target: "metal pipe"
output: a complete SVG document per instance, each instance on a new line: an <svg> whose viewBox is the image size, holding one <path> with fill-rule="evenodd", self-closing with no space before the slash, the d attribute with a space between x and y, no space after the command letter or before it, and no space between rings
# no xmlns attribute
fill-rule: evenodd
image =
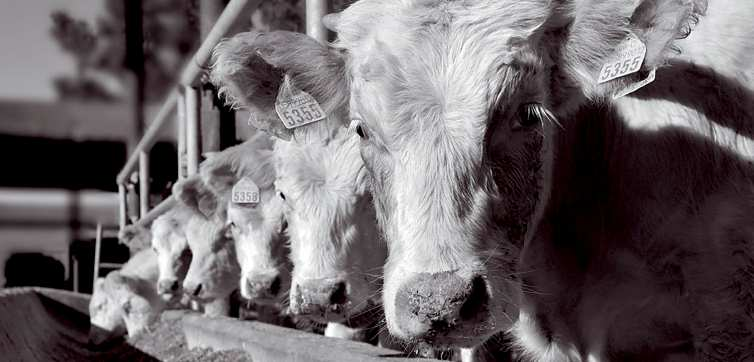
<svg viewBox="0 0 754 362"><path fill-rule="evenodd" d="M146 214L141 216L141 219L134 225L139 225L144 227L148 227L155 219L176 205L177 200L171 195L156 206Z"/></svg>
<svg viewBox="0 0 754 362"><path fill-rule="evenodd" d="M207 63L211 57L212 51L217 43L233 28L239 17L245 14L248 16L254 8L256 8L261 0L231 0L220 15L212 28L194 55L184 69L180 78L180 84L187 86L194 86L198 85L201 75L206 68Z"/></svg>
<svg viewBox="0 0 754 362"><path fill-rule="evenodd" d="M200 92L195 88L190 86L186 86L184 95L186 100L186 136L187 158L187 172L188 176L194 175L198 172L200 139L199 140L200 128Z"/></svg>
<svg viewBox="0 0 754 362"><path fill-rule="evenodd" d="M101 248L102 234L102 227L101 222L97 224L95 243L94 267L93 276L93 283L92 290L94 290L94 286L96 282L99 275L100 259Z"/></svg>
<svg viewBox="0 0 754 362"><path fill-rule="evenodd" d="M126 225L128 216L126 207L127 203L126 190L125 185L121 184L118 184L119 211L119 230L123 230Z"/></svg>
<svg viewBox="0 0 754 362"><path fill-rule="evenodd" d="M149 155L146 151L139 151L139 184L140 188L139 192L140 204L140 215L144 215L148 213L149 209L150 189Z"/></svg>
<svg viewBox="0 0 754 362"><path fill-rule="evenodd" d="M327 14L328 8L326 0L306 0L306 34L324 44L327 42L327 30L321 22L322 17Z"/></svg>
<svg viewBox="0 0 754 362"><path fill-rule="evenodd" d="M142 138L136 146L123 168L117 176L116 181L119 184L125 184L130 174L136 167L139 160L139 155L142 151L146 152L154 145L160 129L168 118L172 111L177 101L177 92L172 90L169 95Z"/></svg>
<svg viewBox="0 0 754 362"><path fill-rule="evenodd" d="M178 170L177 174L179 179L186 177L186 106L185 102L186 98L182 92L179 92L177 103L177 116L176 120L177 124L177 140L178 162Z"/></svg>
<svg viewBox="0 0 754 362"><path fill-rule="evenodd" d="M75 292L79 292L79 270L78 272L79 265L78 260L75 255L72 258L72 265L71 270L72 268L73 287L73 291ZM96 283L96 278L95 281L94 283Z"/></svg>

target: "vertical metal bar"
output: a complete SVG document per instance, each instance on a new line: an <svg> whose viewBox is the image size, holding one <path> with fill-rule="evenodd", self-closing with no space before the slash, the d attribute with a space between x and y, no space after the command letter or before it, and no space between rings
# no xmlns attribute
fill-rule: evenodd
<svg viewBox="0 0 754 362"><path fill-rule="evenodd" d="M140 214L142 217L147 214L149 210L150 188L149 156L149 154L144 151L140 151L139 156L139 182Z"/></svg>
<svg viewBox="0 0 754 362"><path fill-rule="evenodd" d="M93 279L92 290L94 290L94 286L98 277L99 277L100 261L101 244L102 238L102 224L98 222L96 230L95 247L94 264Z"/></svg>
<svg viewBox="0 0 754 362"><path fill-rule="evenodd" d="M73 291L75 292L79 292L79 270L78 272L79 264L77 259L74 255L72 258L72 269L73 287ZM96 279L95 277L93 284L93 285L96 284Z"/></svg>
<svg viewBox="0 0 754 362"><path fill-rule="evenodd" d="M178 160L178 179L186 177L186 135L186 106L185 101L186 99L182 92L179 92L176 108L177 106L177 132L178 130L177 138Z"/></svg>
<svg viewBox="0 0 754 362"><path fill-rule="evenodd" d="M306 0L306 34L324 44L327 42L327 30L321 22L322 17L327 14L328 7L326 0Z"/></svg>
<svg viewBox="0 0 754 362"><path fill-rule="evenodd" d="M123 230L125 227L127 222L127 218L128 218L126 205L127 205L126 189L124 185L118 183L119 210L119 230Z"/></svg>
<svg viewBox="0 0 754 362"><path fill-rule="evenodd" d="M187 170L188 176L195 175L198 171L200 149L200 115L200 93L195 87L185 87L186 109L186 119L187 117L186 128L187 158Z"/></svg>

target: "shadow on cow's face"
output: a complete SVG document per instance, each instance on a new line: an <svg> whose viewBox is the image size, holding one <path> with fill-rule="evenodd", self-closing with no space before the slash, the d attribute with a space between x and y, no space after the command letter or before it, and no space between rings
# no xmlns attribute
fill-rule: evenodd
<svg viewBox="0 0 754 362"><path fill-rule="evenodd" d="M227 213L230 230L233 236L236 252L241 269L240 290L242 297L260 303L275 303L286 294L290 286L290 267L284 234L285 222L282 213L282 201L275 195L275 191L271 188L260 191L260 203L251 205L229 203Z"/></svg>
<svg viewBox="0 0 754 362"><path fill-rule="evenodd" d="M518 317L521 289L516 269L519 251L535 227L548 200L553 156L552 133L557 130L557 117L565 120L587 97L606 97L643 78L653 67L663 63L669 43L678 36L696 5L690 2L612 1L593 2L585 12L580 1L567 1L553 9L551 1L502 1L488 2L409 1L398 4L379 1L360 1L325 22L339 33L337 47L346 54L352 128L360 139L361 156L370 171L377 215L389 246L389 259L385 268L384 305L389 332L402 338L463 346L476 345L493 332L509 329ZM595 82L602 66L631 28L647 47L641 71L606 83Z"/></svg>
<svg viewBox="0 0 754 362"><path fill-rule="evenodd" d="M294 266L290 298L291 312L317 320L333 322L356 321L353 317L373 308L379 299L381 286L380 276L386 255L385 247L376 228L376 221L367 187L366 173L358 153L357 142L343 129L326 143L301 145L293 142L279 142L276 147L277 167L276 187L285 203L285 210L291 249L291 257Z"/></svg>
<svg viewBox="0 0 754 362"><path fill-rule="evenodd" d="M551 157L550 134L553 126L552 117L545 106L548 95L542 91L549 74L543 67L543 61L524 40L514 47L511 37L527 37L538 23L525 17L535 15L533 10L519 12L523 19L519 29L505 29L506 23L491 19L471 18L459 8L453 10L418 6L426 17L420 31L405 33L406 27L414 26L397 19L379 32L359 40L349 51L352 131L360 140L360 152L372 179L377 215L388 242L389 258L385 268L384 303L387 323L392 334L408 340L426 340L437 345L474 346L494 332L510 328L517 318L519 294L516 261L526 233L537 213L539 202L546 198L545 181ZM458 18L444 18L445 11L458 13ZM347 10L341 17L355 16L351 14Z"/></svg>

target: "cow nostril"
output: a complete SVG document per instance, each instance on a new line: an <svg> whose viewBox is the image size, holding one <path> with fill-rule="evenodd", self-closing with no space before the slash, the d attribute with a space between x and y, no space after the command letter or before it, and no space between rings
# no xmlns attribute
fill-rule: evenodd
<svg viewBox="0 0 754 362"><path fill-rule="evenodd" d="M179 289L179 285L178 281L173 281L171 285L170 286L170 290L174 292L178 290Z"/></svg>
<svg viewBox="0 0 754 362"><path fill-rule="evenodd" d="M330 304L345 304L347 300L347 296L346 285L343 281L335 284L331 295L330 296Z"/></svg>
<svg viewBox="0 0 754 362"><path fill-rule="evenodd" d="M477 276L472 281L471 290L466 300L462 306L459 312L461 319L466 320L474 318L486 308L488 304L489 294L488 296L486 282L481 276Z"/></svg>
<svg viewBox="0 0 754 362"><path fill-rule="evenodd" d="M281 281L280 277L275 277L269 288L269 290L272 295L276 295L279 293L281 286Z"/></svg>
<svg viewBox="0 0 754 362"><path fill-rule="evenodd" d="M193 292L193 296L198 296L201 292L202 288L202 284L198 284L196 288Z"/></svg>

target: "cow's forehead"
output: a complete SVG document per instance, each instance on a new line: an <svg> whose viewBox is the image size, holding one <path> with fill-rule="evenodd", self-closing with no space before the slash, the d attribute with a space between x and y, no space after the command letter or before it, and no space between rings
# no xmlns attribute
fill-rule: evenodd
<svg viewBox="0 0 754 362"><path fill-rule="evenodd" d="M342 12L337 26L339 42L342 46L351 49L369 47L372 41L382 41L387 45L387 49L406 49L425 41L441 43L445 39L448 46L459 45L478 45L483 42L486 49L499 53L511 52L514 45L531 37L550 15L554 7L551 0L397 0L360 0Z"/></svg>
<svg viewBox="0 0 754 362"><path fill-rule="evenodd" d="M358 3L344 12L339 29L342 46L349 50L349 65L352 77L352 111L378 114L356 114L368 121L380 119L378 132L391 133L389 139L393 140L420 135L425 130L454 128L455 134L480 136L486 126L485 122L492 107L499 104L536 101L541 99L520 99L527 97L536 97L537 71L544 59L534 51L537 30L547 18L549 11L545 1L410 1L375 11L382 12L372 30L363 27L372 21L363 4Z"/></svg>

